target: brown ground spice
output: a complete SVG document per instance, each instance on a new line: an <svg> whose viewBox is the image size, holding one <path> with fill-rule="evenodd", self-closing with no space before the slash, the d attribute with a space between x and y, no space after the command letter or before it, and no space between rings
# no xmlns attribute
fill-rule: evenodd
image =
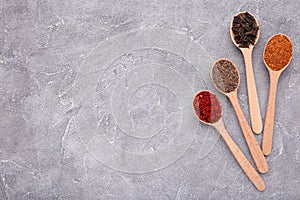
<svg viewBox="0 0 300 200"><path fill-rule="evenodd" d="M276 34L267 42L264 53L264 58L265 62L269 68L275 71L278 71L285 67L290 61L292 56L292 44L288 37L282 34Z"/></svg>
<svg viewBox="0 0 300 200"><path fill-rule="evenodd" d="M233 91L238 87L239 81L239 74L236 68L233 63L227 60L222 60L224 59L217 61L212 68L212 78L213 82L218 89L225 93L228 93Z"/></svg>

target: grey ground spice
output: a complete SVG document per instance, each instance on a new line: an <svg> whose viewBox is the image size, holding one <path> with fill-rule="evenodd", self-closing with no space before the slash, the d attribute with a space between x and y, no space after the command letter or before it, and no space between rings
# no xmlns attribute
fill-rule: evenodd
<svg viewBox="0 0 300 200"><path fill-rule="evenodd" d="M233 91L238 87L239 81L239 75L237 70L233 63L227 60L218 60L214 65L212 69L212 78L213 82L217 88L218 89L223 92L226 93L228 93Z"/></svg>

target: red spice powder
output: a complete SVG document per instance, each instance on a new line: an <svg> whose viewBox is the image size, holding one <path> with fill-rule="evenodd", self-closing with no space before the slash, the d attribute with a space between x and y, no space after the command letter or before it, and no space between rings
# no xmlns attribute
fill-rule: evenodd
<svg viewBox="0 0 300 200"><path fill-rule="evenodd" d="M207 91L200 91L195 97L193 103L194 108L195 112L199 119L207 123L214 123L218 121L221 117L222 111L222 107L219 101L215 95Z"/></svg>

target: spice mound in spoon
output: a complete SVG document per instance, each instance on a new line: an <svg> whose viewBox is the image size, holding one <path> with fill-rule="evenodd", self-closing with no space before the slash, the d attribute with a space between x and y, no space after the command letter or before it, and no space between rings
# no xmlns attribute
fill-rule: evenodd
<svg viewBox="0 0 300 200"><path fill-rule="evenodd" d="M241 13L234 17L232 24L232 31L234 35L234 39L237 44L240 48L249 48L250 45L254 45L257 37L259 28L258 24L255 19L250 13L246 12L245 13Z"/></svg>
<svg viewBox="0 0 300 200"><path fill-rule="evenodd" d="M196 114L200 120L206 123L214 123L219 121L221 117L222 111L222 107L219 101L216 96L208 91L201 91L194 97L193 106Z"/></svg>
<svg viewBox="0 0 300 200"><path fill-rule="evenodd" d="M229 93L233 91L238 87L239 83L239 74L236 68L233 63L228 60L223 59L219 59L221 60L216 61L212 68L212 73L211 75L213 82L217 88L219 90L224 93Z"/></svg>
<svg viewBox="0 0 300 200"><path fill-rule="evenodd" d="M265 47L264 54L264 60L266 64L270 69L274 71L278 71L282 69L289 64L290 61L292 57L292 43L290 39L285 35L281 34L276 34L268 41Z"/></svg>

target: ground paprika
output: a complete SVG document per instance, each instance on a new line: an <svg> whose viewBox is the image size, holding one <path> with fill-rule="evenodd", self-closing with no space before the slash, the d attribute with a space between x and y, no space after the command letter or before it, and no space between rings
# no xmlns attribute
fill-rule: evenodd
<svg viewBox="0 0 300 200"><path fill-rule="evenodd" d="M290 61L292 57L292 45L291 41L286 35L282 34L276 34L268 41L265 47L264 54L264 59L266 64L271 70L278 71L285 67Z"/></svg>

